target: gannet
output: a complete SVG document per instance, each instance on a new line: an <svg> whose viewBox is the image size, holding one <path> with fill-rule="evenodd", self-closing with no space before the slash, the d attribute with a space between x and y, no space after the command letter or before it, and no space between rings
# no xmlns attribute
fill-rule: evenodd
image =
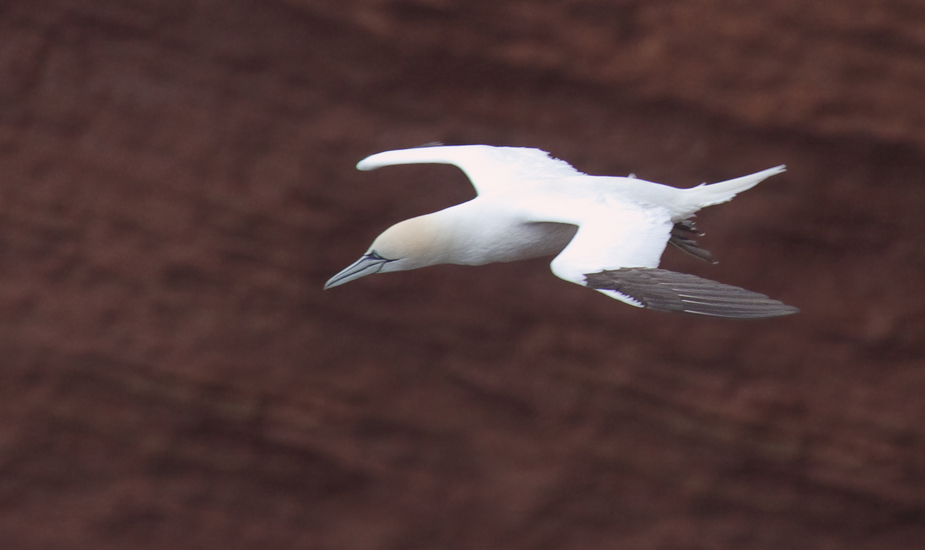
<svg viewBox="0 0 925 550"><path fill-rule="evenodd" d="M355 167L364 171L400 164L435 163L455 165L468 176L478 195L473 199L437 212L398 222L377 237L362 258L326 281L325 290L371 274L409 270L440 264L480 265L552 255L551 271L560 278L592 289L633 306L718 317L747 318L772 317L796 313L798 309L758 293L694 276L657 268L668 243L700 259L714 263L711 254L698 246L692 216L702 208L722 203L786 168L781 166L723 182L681 189L635 178L587 175L540 149L481 145L429 146L377 153L362 160Z"/></svg>

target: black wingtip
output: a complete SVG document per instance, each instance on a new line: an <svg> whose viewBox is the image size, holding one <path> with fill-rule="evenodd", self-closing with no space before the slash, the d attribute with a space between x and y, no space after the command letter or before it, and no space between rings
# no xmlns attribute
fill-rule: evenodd
<svg viewBox="0 0 925 550"><path fill-rule="evenodd" d="M759 293L705 279L692 275L654 268L625 268L616 270L607 270L586 275L586 286L593 289L613 291L631 298L645 307L659 311L676 312L707 316L744 319L752 319L778 317L798 313L799 309Z"/></svg>

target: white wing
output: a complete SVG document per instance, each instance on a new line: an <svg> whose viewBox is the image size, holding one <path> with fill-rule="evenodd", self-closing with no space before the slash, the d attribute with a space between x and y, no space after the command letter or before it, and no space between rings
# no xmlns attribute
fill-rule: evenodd
<svg viewBox="0 0 925 550"><path fill-rule="evenodd" d="M667 210L659 208L644 208L628 204L610 207L602 203L591 207L578 224L579 228L573 239L551 263L553 273L563 279L586 287L586 275L629 267L657 268L662 253L669 239L673 225L670 214ZM625 294L617 292L605 293L632 305L641 306L640 302Z"/></svg>
<svg viewBox="0 0 925 550"><path fill-rule="evenodd" d="M674 227L667 209L637 207L629 204L622 204L615 208L596 207L578 223L579 228L573 239L551 263L552 271L562 279L594 289L631 305L658 310L730 318L765 318L797 313L798 309L758 293L694 276L656 268Z"/></svg>
<svg viewBox="0 0 925 550"><path fill-rule="evenodd" d="M380 167L402 164L435 163L455 165L466 174L479 194L499 192L512 185L525 182L564 178L584 175L564 161L552 158L545 152L539 149L511 147L497 147L485 145L466 145L464 146L432 146L382 152L368 157L357 164L359 170L372 170Z"/></svg>

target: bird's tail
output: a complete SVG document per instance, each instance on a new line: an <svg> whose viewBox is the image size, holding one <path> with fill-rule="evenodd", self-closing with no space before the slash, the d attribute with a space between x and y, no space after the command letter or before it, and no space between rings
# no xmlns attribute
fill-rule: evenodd
<svg viewBox="0 0 925 550"><path fill-rule="evenodd" d="M708 185L704 184L691 188L682 190L687 204L693 212L702 208L729 201L738 193L750 189L768 177L784 172L785 166L781 165L763 171L733 179Z"/></svg>

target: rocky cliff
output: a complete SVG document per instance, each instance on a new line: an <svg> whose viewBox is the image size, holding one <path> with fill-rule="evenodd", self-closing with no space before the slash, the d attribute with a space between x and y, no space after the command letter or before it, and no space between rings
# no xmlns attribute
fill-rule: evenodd
<svg viewBox="0 0 925 550"><path fill-rule="evenodd" d="M0 9L0 533L4 548L695 549L922 548L925 541L925 253L919 235L925 201L925 10L918 1L767 2L350 0L8 0ZM447 266L366 279L323 293L322 282L358 257L381 230L398 220L449 206L474 195L462 174L447 166L407 166L361 174L353 164L370 153L435 141L540 147L592 174L628 174L683 187L786 164L789 171L698 217L704 244L721 262L711 267L669 249L662 265L769 294L803 309L798 316L759 322L732 322L639 311L555 278L543 260L472 268Z"/></svg>

